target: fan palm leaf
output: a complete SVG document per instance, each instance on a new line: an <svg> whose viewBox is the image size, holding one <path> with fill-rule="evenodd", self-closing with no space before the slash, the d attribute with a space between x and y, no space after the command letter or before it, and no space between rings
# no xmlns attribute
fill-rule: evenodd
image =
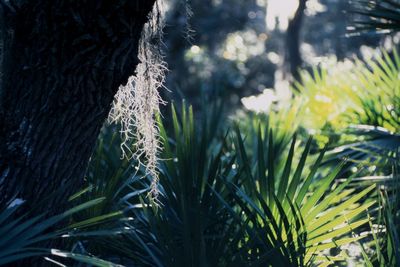
<svg viewBox="0 0 400 267"><path fill-rule="evenodd" d="M350 11L353 15L350 29L350 33L391 33L396 32L400 30L400 1L396 0L352 0L351 3L352 9L351 7Z"/></svg>

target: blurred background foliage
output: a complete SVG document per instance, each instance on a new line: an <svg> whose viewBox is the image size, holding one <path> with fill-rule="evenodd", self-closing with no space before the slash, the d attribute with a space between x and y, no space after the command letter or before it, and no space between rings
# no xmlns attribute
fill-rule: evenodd
<svg viewBox="0 0 400 267"><path fill-rule="evenodd" d="M187 5L195 12L187 12L187 7L180 1L171 1L167 17L167 28L165 29L166 59L170 69L167 85L171 92L166 99L183 97L196 106L201 96L222 97L227 106L237 107L242 97L261 93L268 88L274 88L280 96L290 94L289 85L293 80L297 68L315 67L327 61L340 61L347 57L360 56L370 53L372 49L387 42L387 38L370 35L346 37L349 18L346 14L352 5L346 0L315 0L301 1L293 0L282 2L275 0L254 0L248 1L226 0L210 0L204 1L190 0ZM190 79L181 79L181 77L190 77Z"/></svg>
<svg viewBox="0 0 400 267"><path fill-rule="evenodd" d="M183 1L171 0L167 2L167 13L164 39L166 60L170 69L166 85L169 90L161 92L169 104L163 107L158 122L163 150L159 153L160 196L156 204L147 197L150 179L135 159L121 158L119 126L106 123L100 135L86 175L86 185L70 198L71 209L51 219L26 215L13 217L14 207L0 212L0 257L0 264L24 260L28 257L38 256L50 263L103 266L110 266L110 262L127 266L400 266L399 152L400 146L400 59L398 47L399 38L400 4L399 0L307 0L200 0Z"/></svg>

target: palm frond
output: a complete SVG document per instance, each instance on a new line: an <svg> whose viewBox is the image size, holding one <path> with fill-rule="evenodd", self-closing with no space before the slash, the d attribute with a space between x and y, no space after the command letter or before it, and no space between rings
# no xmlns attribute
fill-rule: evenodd
<svg viewBox="0 0 400 267"><path fill-rule="evenodd" d="M20 206L8 208L0 212L0 265L8 264L29 258L36 257L44 257L48 260L52 258L66 258L75 260L79 262L84 262L96 266L110 266L114 264L95 257L58 249L48 247L48 242L52 240L70 238L91 234L95 234L85 230L87 223L83 222L79 225L69 226L60 228L60 223L65 223L73 215L100 204L105 198L98 198L81 204L70 209L58 215L46 218L44 214L29 218L25 215L16 217L14 215ZM100 222L103 218L91 218L92 222ZM110 234L109 230L106 234Z"/></svg>
<svg viewBox="0 0 400 267"><path fill-rule="evenodd" d="M250 255L257 255L256 259L263 258L266 265L267 259L281 259L281 264L293 266L305 266L314 262L324 263L335 261L345 260L344 254L333 257L325 254L325 250L341 246L357 240L361 237L350 237L351 230L367 224L368 220L365 216L365 211L376 203L366 198L375 190L375 185L370 186L358 192L345 188L351 179L337 187L334 182L343 165L333 168L327 176L321 177L319 171L324 156L325 150L310 164L308 159L312 142L312 138L308 140L297 162L294 158L295 136L293 139L291 147L287 155L285 167L280 171L276 171L274 164L267 164L274 157L273 150L261 147L265 144L261 138L258 142L259 152L257 167L253 171L247 163L247 153L239 129L236 129L237 137L237 148L242 156L238 158L238 165L242 167L242 172L249 178L243 185L243 189L236 187L237 196L236 200L240 208L239 213L245 223L249 237L249 242L257 242L252 239L260 236L264 237L264 248L258 247L253 244L248 247ZM267 144L273 145L273 137ZM265 159L265 163L260 162Z"/></svg>
<svg viewBox="0 0 400 267"><path fill-rule="evenodd" d="M237 182L238 176L234 166L234 155L227 150L226 137L218 135L216 119L220 115L207 116L195 122L192 108L183 104L180 113L172 105L172 112L171 129L166 129L163 123L159 121L160 136L164 143L164 150L159 156L163 159L160 163L160 208L142 199L139 207L130 211L134 219L130 226L138 230L129 237L130 242L141 245L145 251L139 260L153 266L231 266L241 261L240 256L236 254L237 244L244 236L237 224L232 224L232 219L219 198L222 197L226 202L231 203L231 192L226 188L224 180Z"/></svg>
<svg viewBox="0 0 400 267"><path fill-rule="evenodd" d="M396 0L351 0L351 7L350 12L352 15L352 20L349 29L349 34L372 33L389 33L398 32L400 29L400 1Z"/></svg>

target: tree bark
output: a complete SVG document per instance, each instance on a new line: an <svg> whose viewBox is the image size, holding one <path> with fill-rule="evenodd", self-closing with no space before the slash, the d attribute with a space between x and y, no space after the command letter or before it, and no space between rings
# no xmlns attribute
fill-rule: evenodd
<svg viewBox="0 0 400 267"><path fill-rule="evenodd" d="M9 6L6 1L1 0L8 45L2 61L3 79L0 90L0 207L6 206L16 197L26 201L28 209L54 192L52 200L45 208L63 204L71 193L76 192L82 184L87 165L100 129L110 110L113 98L120 85L126 83L129 76L133 74L138 63L138 46L142 30L154 5L155 0L38 0L13 1L18 6Z"/></svg>
<svg viewBox="0 0 400 267"><path fill-rule="evenodd" d="M299 80L299 69L302 65L303 61L302 60L300 49L300 34L304 16L304 12L306 8L306 4L307 0L299 0L299 5L293 17L289 22L286 35L287 54L290 72L292 76L293 80Z"/></svg>

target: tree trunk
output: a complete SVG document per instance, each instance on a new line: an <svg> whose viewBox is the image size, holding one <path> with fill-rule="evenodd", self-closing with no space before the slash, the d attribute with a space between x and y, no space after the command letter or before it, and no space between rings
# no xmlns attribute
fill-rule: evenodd
<svg viewBox="0 0 400 267"><path fill-rule="evenodd" d="M306 8L306 4L307 0L299 0L299 5L297 9L293 18L289 22L286 35L287 54L290 72L292 76L293 80L299 80L299 69L302 65L302 59L300 49L300 34L304 16L304 12Z"/></svg>
<svg viewBox="0 0 400 267"><path fill-rule="evenodd" d="M25 210L31 208L39 201L54 193L52 200L45 208L65 203L67 196L79 190L99 131L110 110L113 98L120 85L126 83L129 76L133 74L138 63L138 45L143 27L156 0L28 0L16 2L21 4L15 7L10 7L7 1L0 0L4 14L5 28L7 43L2 63L3 75L0 92L0 209L16 197L25 200L27 204Z"/></svg>

